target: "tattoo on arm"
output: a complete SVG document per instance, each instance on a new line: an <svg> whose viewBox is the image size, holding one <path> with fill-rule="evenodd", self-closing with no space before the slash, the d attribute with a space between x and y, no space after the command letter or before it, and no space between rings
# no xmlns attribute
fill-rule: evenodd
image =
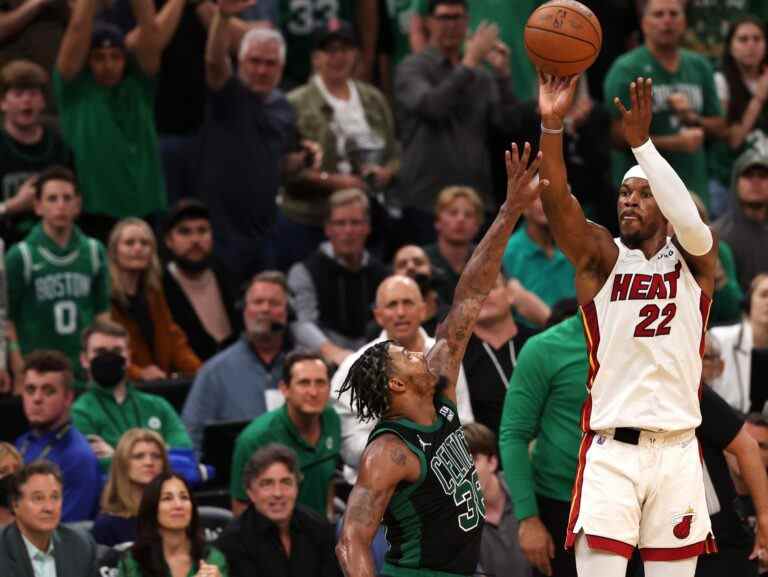
<svg viewBox="0 0 768 577"><path fill-rule="evenodd" d="M400 466L404 466L406 463L406 454L404 450L398 446L394 446L390 451L390 457L393 463Z"/></svg>
<svg viewBox="0 0 768 577"><path fill-rule="evenodd" d="M352 498L350 498L349 506L346 515L349 520L367 527L380 524L381 519L376 516L377 500L380 500L382 496L371 490L363 487L357 487Z"/></svg>

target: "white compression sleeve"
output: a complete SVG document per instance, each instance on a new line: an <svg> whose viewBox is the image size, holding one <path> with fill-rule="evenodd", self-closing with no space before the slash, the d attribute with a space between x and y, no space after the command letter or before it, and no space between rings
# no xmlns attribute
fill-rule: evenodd
<svg viewBox="0 0 768 577"><path fill-rule="evenodd" d="M690 254L700 256L708 253L712 247L713 241L711 230L702 220L685 184L672 167L660 154L650 139L636 148L631 149L639 164L647 176L652 193L662 213L672 225L676 235L682 247Z"/></svg>

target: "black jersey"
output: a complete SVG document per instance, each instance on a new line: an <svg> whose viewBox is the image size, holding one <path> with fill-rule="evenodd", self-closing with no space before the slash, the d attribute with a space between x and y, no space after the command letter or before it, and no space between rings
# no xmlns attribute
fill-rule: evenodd
<svg viewBox="0 0 768 577"><path fill-rule="evenodd" d="M387 539L390 545L382 575L393 577L416 577L422 570L426 576L431 571L442 574L473 575L478 562L480 541L485 515L485 505L478 478L459 420L456 407L444 398L435 397L437 417L432 425L424 426L405 419L384 420L378 423L369 436L368 443L381 434L390 433L397 435L419 459L421 466L421 475L415 483L400 483L394 492L384 516Z"/></svg>

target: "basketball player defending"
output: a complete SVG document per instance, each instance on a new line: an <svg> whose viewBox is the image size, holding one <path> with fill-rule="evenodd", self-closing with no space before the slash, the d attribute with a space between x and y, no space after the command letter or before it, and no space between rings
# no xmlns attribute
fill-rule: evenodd
<svg viewBox="0 0 768 577"><path fill-rule="evenodd" d="M456 288L452 308L436 333L437 344L426 354L408 351L390 342L380 343L368 349L352 366L341 391L349 390L360 419L381 419L370 435L358 472L358 479L349 497L340 540L336 552L346 577L374 577L374 567L369 546L383 518L390 546L382 574L391 577L473 575L478 561L480 538L485 515L485 506L473 460L468 451L457 414L455 386L461 360L483 302L496 282L504 249L522 210L535 200L548 183L542 179L535 185L531 178L537 173L541 154L528 166L530 147L526 142L521 159L515 145L506 153L507 197L494 221L467 264Z"/></svg>
<svg viewBox="0 0 768 577"><path fill-rule="evenodd" d="M701 220L685 185L648 139L653 105L651 80L640 78L630 84L631 107L628 111L617 98L615 104L621 112L624 136L639 163L625 174L618 195L619 238L614 240L606 229L586 220L578 201L569 193L562 150L563 119L573 97L577 79L542 77L540 83L542 176L552 183L542 194L542 202L558 245L575 267L576 288L587 338L589 359L588 394L582 413L583 436L565 546L575 546L577 570L580 576L622 577L634 547L639 547L647 577L693 577L698 555L714 550L697 441L693 432L701 420L698 392L702 365L703 339L713 292L717 244L709 227ZM668 238L668 222L676 233Z"/></svg>

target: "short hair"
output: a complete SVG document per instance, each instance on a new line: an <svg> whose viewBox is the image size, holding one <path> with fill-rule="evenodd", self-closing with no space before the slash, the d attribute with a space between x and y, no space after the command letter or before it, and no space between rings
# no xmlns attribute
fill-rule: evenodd
<svg viewBox="0 0 768 577"><path fill-rule="evenodd" d="M99 334L129 340L129 333L122 325L113 321L104 319L97 319L90 325L83 330L81 337L81 347L82 351L86 351L88 346L89 341L92 335Z"/></svg>
<svg viewBox="0 0 768 577"><path fill-rule="evenodd" d="M448 186L439 192L435 205L435 214L437 215L451 203L458 198L464 198L472 204L475 211L478 222L482 224L484 217L484 212L485 208L483 200L474 188L466 186Z"/></svg>
<svg viewBox="0 0 768 577"><path fill-rule="evenodd" d="M247 287L246 292L249 292L253 285L257 283L265 283L274 284L280 286L286 294L290 294L290 290L285 273L277 270L265 270L252 277Z"/></svg>
<svg viewBox="0 0 768 577"><path fill-rule="evenodd" d="M38 64L29 60L23 59L9 61L0 71L0 91L3 96L10 90L16 88L36 88L42 90L48 85L49 80L49 76L46 70Z"/></svg>
<svg viewBox="0 0 768 577"><path fill-rule="evenodd" d="M162 472L166 473L170 471L166 445L160 434L150 429L138 428L131 428L124 432L117 445L110 466L109 475L101 496L100 504L102 512L123 516L134 516L139 512L140 500L136 498L135 493L131 490L132 482L129 477L131 454L134 446L139 442L154 443L159 448L162 455Z"/></svg>
<svg viewBox="0 0 768 577"><path fill-rule="evenodd" d="M39 459L22 466L20 470L13 475L9 484L8 491L9 502L12 504L16 503L21 497L23 487L34 475L49 475L53 476L60 486L63 487L63 482L61 472L58 466L49 460Z"/></svg>
<svg viewBox="0 0 768 577"><path fill-rule="evenodd" d="M296 454L292 449L284 445L277 443L270 443L260 448L254 452L246 464L243 470L243 485L246 490L250 487L251 483L261 475L267 468L276 463L283 463L296 479L297 483L301 481L302 477Z"/></svg>
<svg viewBox="0 0 768 577"><path fill-rule="evenodd" d="M463 6L466 11L468 9L468 5L466 0L429 0L428 9L428 14L433 14L439 5L459 5Z"/></svg>
<svg viewBox="0 0 768 577"><path fill-rule="evenodd" d="M379 419L390 408L389 380L391 372L391 360L389 354L389 347L392 341L387 340L375 344L366 349L352 365L343 384L338 393L339 398L345 391L350 391L350 404L355 410L359 419L365 421Z"/></svg>
<svg viewBox="0 0 768 577"><path fill-rule="evenodd" d="M252 28L242 37L239 48L238 55L238 60L243 60L252 44L270 42L277 42L279 47L279 53L281 62L285 62L286 56L286 43L284 38L280 31L270 28Z"/></svg>
<svg viewBox="0 0 768 577"><path fill-rule="evenodd" d="M52 165L39 174L34 181L34 185L35 199L41 200L45 184L51 181L62 181L70 183L73 187L76 195L80 195L74 173L69 168L59 165Z"/></svg>
<svg viewBox="0 0 768 577"><path fill-rule="evenodd" d="M70 389L74 378L72 366L68 357L61 352L56 350L35 350L24 357L23 374L25 374L29 371L34 371L38 373L63 373L62 382L66 391Z"/></svg>
<svg viewBox="0 0 768 577"><path fill-rule="evenodd" d="M330 378L330 372L327 363L320 354L300 351L296 351L286 355L283 364L282 378L285 383L290 383L292 376L292 370L297 363L305 361L319 361L325 366Z"/></svg>
<svg viewBox="0 0 768 577"><path fill-rule="evenodd" d="M752 412L747 414L745 418L745 422L749 423L758 427L764 428L768 428L768 419L762 413L756 412Z"/></svg>
<svg viewBox="0 0 768 577"><path fill-rule="evenodd" d="M338 190L331 194L328 200L328 205L326 217L326 222L330 222L333 211L339 208L353 204L358 204L362 206L366 218L370 218L370 202L367 194L362 190L355 188L344 189Z"/></svg>
<svg viewBox="0 0 768 577"><path fill-rule="evenodd" d="M474 422L463 425L463 431L469 451L473 457L478 455L497 456L497 441L496 436L491 429L480 423Z"/></svg>

